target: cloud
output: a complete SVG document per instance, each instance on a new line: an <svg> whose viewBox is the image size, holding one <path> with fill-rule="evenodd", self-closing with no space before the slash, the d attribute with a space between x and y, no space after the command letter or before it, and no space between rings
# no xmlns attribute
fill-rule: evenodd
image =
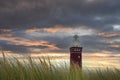
<svg viewBox="0 0 120 80"><path fill-rule="evenodd" d="M6 52L7 51L9 51L13 53L28 53L30 50L24 46L18 45L9 44L8 41L6 41L0 40L0 46L2 49L2 50Z"/></svg>
<svg viewBox="0 0 120 80"><path fill-rule="evenodd" d="M48 42L43 40L38 40L40 41L36 40L31 40L23 38L17 37L9 37L2 35L1 36L0 41L0 45L3 49L3 50L7 51L8 49L8 51L17 52L21 53L25 51L23 50L25 50L26 53L31 52L33 52L32 49L39 49L39 53L41 49L41 51L46 51L44 50L48 51L55 50L59 50L59 49L56 45L56 44ZM23 51L20 50L21 48ZM16 49L17 48L19 49Z"/></svg>
<svg viewBox="0 0 120 80"><path fill-rule="evenodd" d="M120 33L118 32L114 33L116 32L102 32L98 34L100 35L98 36L106 37L107 38L116 37L120 37Z"/></svg>
<svg viewBox="0 0 120 80"><path fill-rule="evenodd" d="M120 49L119 51L118 46L120 46L120 42L114 42L114 39L111 40L110 38L105 38L98 35L93 35L95 36L92 35L90 36L84 36L80 37L81 44L83 47L83 51L86 52L94 53L95 52L108 51L114 53L119 53ZM116 46L117 44L117 48Z"/></svg>
<svg viewBox="0 0 120 80"><path fill-rule="evenodd" d="M73 31L71 30L75 28L68 27L64 27L61 25L56 25L53 27L45 28L47 27L43 28L45 27L41 28L38 28L28 29L27 28L26 33L29 33L38 32L42 30L45 31L52 33L60 32Z"/></svg>
<svg viewBox="0 0 120 80"><path fill-rule="evenodd" d="M114 24L119 23L119 13L120 13L119 9L120 5L118 4L120 1L116 0L100 0L102 1L94 0L72 0L43 0L16 0L18 1L13 0L11 1L7 0L5 1L0 1L1 4L0 9L0 28L3 29L24 29L33 28L33 26L40 27L51 27L57 25L71 26L78 27L79 25L83 25L99 30L113 30L112 26L111 28L110 26ZM99 17L99 19L97 18L96 20L96 17Z"/></svg>
<svg viewBox="0 0 120 80"><path fill-rule="evenodd" d="M120 4L119 6L120 1L118 0L66 0L16 0L10 0L12 1L6 0L1 0L0 3L0 37L1 35L0 41L1 41L0 45L1 45L5 48L6 45L7 49L7 50L20 52L22 51L15 49L18 48L24 48L26 53L27 52L31 52L31 48L32 49L37 52L40 47L43 51L44 51L48 49L48 51L64 52L68 52L67 48L69 48L72 41L72 37L74 33L78 33L80 37L81 45L82 46L84 47L83 51L86 52L98 52L102 50L111 51L117 53L119 52L119 41L117 45L116 43L106 43L106 40L110 39L114 42L114 41L119 39L119 33L118 28L119 30L120 14ZM10 48L7 47L8 44Z"/></svg>
<svg viewBox="0 0 120 80"><path fill-rule="evenodd" d="M7 44L9 45L22 46L28 48L29 51L27 52L37 52L35 53L42 52L65 52L69 53L69 48L72 44L72 40L73 40L72 36L75 35L71 31L76 32L76 30L78 30L80 38L80 43L83 48L83 52L86 53L91 53L105 51L110 51L116 53L120 52L119 51L119 49L118 49L120 45L119 46L119 41L115 41L119 38L119 34L111 32L100 32L100 33L96 31L83 27L84 28L74 28L66 27L68 28L60 27L54 27L52 28L45 28L31 29L20 31L11 32L13 33L12 36L10 36L8 37L7 33L5 37L5 35L2 36L1 34L1 38L0 40L7 41L6 45ZM58 30L61 29L60 31ZM28 31L31 30L33 31ZM117 35L112 35L115 34ZM82 34L83 33L85 34Z"/></svg>

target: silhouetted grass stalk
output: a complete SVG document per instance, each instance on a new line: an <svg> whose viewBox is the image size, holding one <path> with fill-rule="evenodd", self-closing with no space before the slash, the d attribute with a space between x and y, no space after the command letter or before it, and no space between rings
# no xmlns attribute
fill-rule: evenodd
<svg viewBox="0 0 120 80"><path fill-rule="evenodd" d="M78 66L74 66L69 69L65 66L64 66L61 68L59 68L53 65L50 58L49 57L46 61L46 58L39 58L39 62L35 63L34 59L31 58L33 57L29 57L27 58L28 62L24 61L23 62L22 64L18 59L14 57L13 59L7 59L5 56L4 52L2 50L3 58L4 59L0 59L0 80L120 80L120 70L115 68L114 70L109 70L111 69L107 68L104 70L97 69L94 71L90 71L89 69L85 72L81 70Z"/></svg>

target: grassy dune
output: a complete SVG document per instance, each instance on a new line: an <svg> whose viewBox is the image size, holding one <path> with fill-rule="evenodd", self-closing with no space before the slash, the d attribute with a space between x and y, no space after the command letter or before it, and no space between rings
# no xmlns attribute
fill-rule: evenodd
<svg viewBox="0 0 120 80"><path fill-rule="evenodd" d="M68 70L67 67L58 68L51 63L50 59L46 60L44 58L42 59L39 58L39 62L35 63L34 64L34 60L30 57L27 58L28 62L25 62L21 63L17 58L11 59L9 60L4 57L6 56L3 56L3 59L0 59L0 80L120 80L120 70L118 69L114 69L112 70L107 68L104 70L96 69L98 70L93 71L89 70L89 69L85 71L81 71L81 69L79 67L75 66Z"/></svg>

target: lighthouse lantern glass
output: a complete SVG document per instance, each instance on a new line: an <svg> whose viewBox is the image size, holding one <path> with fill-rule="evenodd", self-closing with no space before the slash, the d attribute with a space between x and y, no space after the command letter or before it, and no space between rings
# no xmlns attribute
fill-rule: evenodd
<svg viewBox="0 0 120 80"><path fill-rule="evenodd" d="M78 37L78 35L74 35L73 38L73 42L72 47L80 47L79 35Z"/></svg>

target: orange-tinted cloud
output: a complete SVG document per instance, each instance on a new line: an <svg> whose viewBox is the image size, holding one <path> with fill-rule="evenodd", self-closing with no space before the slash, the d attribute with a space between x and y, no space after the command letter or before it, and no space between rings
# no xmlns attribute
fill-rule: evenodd
<svg viewBox="0 0 120 80"><path fill-rule="evenodd" d="M120 36L120 33L108 32L102 32L97 35L108 38L118 36Z"/></svg>
<svg viewBox="0 0 120 80"><path fill-rule="evenodd" d="M55 44L51 43L48 42L43 40L35 41L27 40L29 39L19 38L11 37L1 36L0 40L3 40L8 41L9 44L18 45L27 46L25 47L34 46L35 47L40 46L44 46L49 47L46 49L51 50L59 50L59 49Z"/></svg>
<svg viewBox="0 0 120 80"><path fill-rule="evenodd" d="M42 30L53 33L58 32L64 32L74 30L71 28L67 27L63 27L60 25L56 25L55 27L51 28L44 28L40 29Z"/></svg>
<svg viewBox="0 0 120 80"><path fill-rule="evenodd" d="M106 40L105 43L109 44L111 46L109 47L120 48L120 44L118 44L119 42L114 41L110 40Z"/></svg>
<svg viewBox="0 0 120 80"><path fill-rule="evenodd" d="M29 33L35 32L41 30L38 28L31 28L33 29L28 29L24 32Z"/></svg>
<svg viewBox="0 0 120 80"><path fill-rule="evenodd" d="M45 31L53 33L58 32L64 32L69 31L74 29L69 27L64 27L61 25L55 25L57 26L46 28L35 28L26 30L27 33L30 33L42 30Z"/></svg>
<svg viewBox="0 0 120 80"><path fill-rule="evenodd" d="M7 37L11 37L12 35L12 30L8 29L0 29L0 34L1 38L2 36L6 37L5 36Z"/></svg>
<svg viewBox="0 0 120 80"><path fill-rule="evenodd" d="M45 32L49 32L48 35L50 33L52 36L54 33L58 33L56 34L60 36L63 35L61 36L65 35L64 36L68 35L72 35L77 33L78 34L82 36L85 35L92 35L96 34L96 30L92 29L89 29L85 26L80 26L79 28L77 27L68 27L60 25L57 25L53 27L49 27L43 28L45 27L41 28L38 28L28 29L25 31L29 36L29 33L33 34L37 34L32 32L36 32L39 33L40 31L44 31L45 34Z"/></svg>
<svg viewBox="0 0 120 80"><path fill-rule="evenodd" d="M9 33L7 34L0 34L1 37L0 38L9 37L11 37L13 35ZM3 36L5 37L2 37Z"/></svg>
<svg viewBox="0 0 120 80"><path fill-rule="evenodd" d="M10 29L1 29L0 31L5 32L12 32L12 30Z"/></svg>
<svg viewBox="0 0 120 80"><path fill-rule="evenodd" d="M112 44L114 45L110 45L110 47L119 48L120 48L120 45L116 44Z"/></svg>

